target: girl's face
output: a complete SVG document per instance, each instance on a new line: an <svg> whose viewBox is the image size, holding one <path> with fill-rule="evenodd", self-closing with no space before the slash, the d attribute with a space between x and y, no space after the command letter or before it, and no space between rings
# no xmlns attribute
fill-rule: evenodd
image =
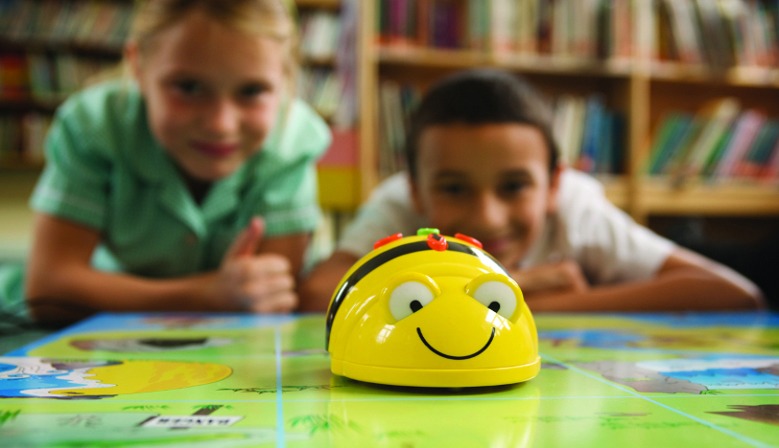
<svg viewBox="0 0 779 448"><path fill-rule="evenodd" d="M419 140L417 178L412 184L412 194L417 211L426 216L430 225L449 235L460 232L480 240L486 250L507 267L516 267L528 252L532 244L540 237L548 213L554 210L559 174L557 170L550 178L547 146L540 132L534 127L514 123L508 124L434 126L426 129Z"/></svg>
<svg viewBox="0 0 779 448"><path fill-rule="evenodd" d="M147 104L148 119L153 133L187 176L202 181L211 182L227 176L239 168L242 163L259 150L274 123L285 83L283 45L266 37L248 35L229 28L195 10L180 21L157 35L147 51L140 54L137 47L131 44L127 49L127 56Z"/></svg>

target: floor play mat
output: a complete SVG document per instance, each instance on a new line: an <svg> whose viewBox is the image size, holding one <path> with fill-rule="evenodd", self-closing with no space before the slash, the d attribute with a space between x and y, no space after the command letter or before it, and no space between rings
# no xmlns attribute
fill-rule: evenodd
<svg viewBox="0 0 779 448"><path fill-rule="evenodd" d="M101 314L1 356L0 364L0 447L255 447L371 447L715 447L779 447L779 314L537 314L542 369L535 379L512 386L452 389L393 387L358 382L331 374L325 343L325 315L273 316L186 314Z"/></svg>

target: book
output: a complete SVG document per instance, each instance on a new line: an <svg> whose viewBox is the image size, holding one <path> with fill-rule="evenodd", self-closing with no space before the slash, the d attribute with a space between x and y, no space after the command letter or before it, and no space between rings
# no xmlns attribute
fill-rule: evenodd
<svg viewBox="0 0 779 448"><path fill-rule="evenodd" d="M581 144L580 128L576 122L582 119L583 111L583 101L579 98L572 95L561 95L555 99L553 110L553 133L559 149L559 155L561 162L568 166L574 166L575 161L578 157Z"/></svg>
<svg viewBox="0 0 779 448"><path fill-rule="evenodd" d="M681 112L671 112L662 120L658 130L655 134L650 151L650 156L646 170L649 175L657 175L664 174L666 166L685 136L694 126L694 118L692 114Z"/></svg>
<svg viewBox="0 0 779 448"><path fill-rule="evenodd" d="M603 143L597 156L595 172L599 174L613 174L619 172L622 166L624 152L623 147L625 135L625 123L624 116L621 112L607 109L604 109L602 124Z"/></svg>
<svg viewBox="0 0 779 448"><path fill-rule="evenodd" d="M692 4L686 0L685 1L673 0L663 0L667 11L670 22L672 37L679 61L684 63L693 64L700 64L703 60L700 48L701 48Z"/></svg>
<svg viewBox="0 0 779 448"><path fill-rule="evenodd" d="M766 163L758 174L757 177L760 182L767 185L774 186L779 185L779 139L775 143Z"/></svg>
<svg viewBox="0 0 779 448"><path fill-rule="evenodd" d="M340 30L340 23L337 14L326 11L317 11L305 15L301 17L301 42L300 49L303 56L309 59L316 60L325 60L335 56Z"/></svg>
<svg viewBox="0 0 779 448"><path fill-rule="evenodd" d="M603 133L602 124L605 106L601 97L596 94L587 98L585 105L585 112L583 133L580 153L576 161L575 167L581 171L591 173L595 172L598 153L602 150L603 144Z"/></svg>
<svg viewBox="0 0 779 448"><path fill-rule="evenodd" d="M16 53L8 53L6 54L0 54L0 97L4 98L13 99L23 98L27 94L28 88L27 64L23 55Z"/></svg>
<svg viewBox="0 0 779 448"><path fill-rule="evenodd" d="M731 178L734 174L738 162L750 148L756 137L766 118L763 114L753 109L746 109L737 119L733 128L733 134L723 152L722 156L713 171L712 176L714 180L721 181Z"/></svg>
<svg viewBox="0 0 779 448"><path fill-rule="evenodd" d="M738 160L733 170L734 177L743 178L757 178L760 172L767 163L773 149L779 136L779 122L769 119L764 121L748 151Z"/></svg>
<svg viewBox="0 0 779 448"><path fill-rule="evenodd" d="M711 182L717 165L725 153L725 149L729 146L731 140L734 134L733 130L734 126L732 124L720 137L716 142L713 149L707 157L701 169L700 176L705 182Z"/></svg>
<svg viewBox="0 0 779 448"><path fill-rule="evenodd" d="M22 118L22 158L27 164L39 165L44 162L44 141L52 121L52 116L36 113L27 113Z"/></svg>
<svg viewBox="0 0 779 448"><path fill-rule="evenodd" d="M485 2L481 0L467 0L467 23L466 27L467 31L466 41L466 47L476 50L487 50L490 46L490 42L492 37L491 32L496 26L492 20L490 7L502 0L495 0L491 2Z"/></svg>
<svg viewBox="0 0 779 448"><path fill-rule="evenodd" d="M34 98L45 100L55 99L57 92L54 63L45 53L31 52L27 54L27 62L30 92Z"/></svg>
<svg viewBox="0 0 779 448"><path fill-rule="evenodd" d="M670 172L674 183L682 183L691 178L699 176L709 156L722 136L730 127L740 111L739 102L734 98L727 97L708 102L696 112L696 118L700 123L700 131L690 143L683 153L678 153Z"/></svg>
<svg viewBox="0 0 779 448"><path fill-rule="evenodd" d="M517 50L517 43L516 34L518 30L518 22L519 5L516 1L510 0L494 0L488 4L482 1L470 2L480 4L489 7L491 39L493 49L498 53L511 53Z"/></svg>
<svg viewBox="0 0 779 448"><path fill-rule="evenodd" d="M634 27L634 13L633 8L636 7L632 1L626 0L603 0L604 4L612 5L611 10L610 25L612 30L610 34L610 52L607 56L613 60L623 60L630 59L634 52L638 47L639 43L634 41L634 37L632 34ZM642 17L641 21L649 21L654 20L650 13L649 17Z"/></svg>
<svg viewBox="0 0 779 448"><path fill-rule="evenodd" d="M692 7L694 10L700 32L702 47L708 66L713 69L723 70L730 67L734 64L733 52L727 32L726 26L717 4L717 0L695 0Z"/></svg>
<svg viewBox="0 0 779 448"><path fill-rule="evenodd" d="M584 98L572 96L565 97L570 116L568 117L569 123L569 127L561 143L562 161L569 166L574 167L579 159L583 142L584 129L584 125L586 114L586 103Z"/></svg>
<svg viewBox="0 0 779 448"><path fill-rule="evenodd" d="M599 130L601 143L595 156L593 172L599 174L608 174L613 172L613 168L615 137L615 113L605 108L602 111Z"/></svg>
<svg viewBox="0 0 779 448"><path fill-rule="evenodd" d="M516 42L515 44L516 52L520 54L536 54L538 51L538 41L537 36L539 13L539 9L538 2L543 0L519 0L516 15Z"/></svg>
<svg viewBox="0 0 779 448"><path fill-rule="evenodd" d="M655 11L652 15L656 17L653 28L647 34L651 33L654 35L646 38L642 37L642 41L649 40L644 45L654 47L649 50L652 57L659 60L668 60L670 61L679 60L679 51L677 41L675 37L674 28L671 10L664 1L659 1L655 3ZM650 2L646 1L642 4L650 4ZM645 24L644 28L648 28Z"/></svg>
<svg viewBox="0 0 779 448"><path fill-rule="evenodd" d="M401 97L401 85L395 82L385 81L380 84L379 89L380 115L380 132L379 171L383 177L399 170L402 165L402 151L405 138L404 120Z"/></svg>

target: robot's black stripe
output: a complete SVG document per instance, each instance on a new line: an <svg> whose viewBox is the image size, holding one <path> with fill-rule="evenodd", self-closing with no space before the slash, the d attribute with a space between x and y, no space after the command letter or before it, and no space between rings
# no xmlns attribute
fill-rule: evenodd
<svg viewBox="0 0 779 448"><path fill-rule="evenodd" d="M428 246L427 241L417 241L398 246L388 250L368 260L351 274L342 284L335 296L328 312L326 324L326 350L329 346L329 341L332 324L339 309L350 290L363 278L375 269L384 264L400 256L406 255L411 253L431 250ZM509 275L503 266L493 258L485 252L467 245L453 241L448 241L447 250L453 251L475 256L494 270Z"/></svg>

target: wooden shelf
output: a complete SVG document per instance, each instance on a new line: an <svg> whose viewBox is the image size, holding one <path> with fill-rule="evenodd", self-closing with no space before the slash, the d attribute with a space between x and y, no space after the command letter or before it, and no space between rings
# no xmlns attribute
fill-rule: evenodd
<svg viewBox="0 0 779 448"><path fill-rule="evenodd" d="M628 181L625 176L597 176L598 180L603 184L606 197L613 203L624 210L628 210L630 205Z"/></svg>
<svg viewBox="0 0 779 448"><path fill-rule="evenodd" d="M37 39L21 42L14 41L0 38L0 47L5 51L25 53L34 52L72 53L97 58L104 58L114 60L118 58L122 52L122 46L109 45L97 43L83 42L59 41Z"/></svg>
<svg viewBox="0 0 779 448"><path fill-rule="evenodd" d="M35 110L52 113L60 105L64 97L59 97L47 99L40 99L26 96L22 97L14 97L0 96L0 110L20 111Z"/></svg>
<svg viewBox="0 0 779 448"><path fill-rule="evenodd" d="M779 88L779 70L760 67L735 67L720 71L713 70L705 66L654 61L651 66L651 79L659 81L700 84L705 83L747 87L760 87Z"/></svg>
<svg viewBox="0 0 779 448"><path fill-rule="evenodd" d="M640 206L645 213L657 215L700 215L723 216L779 216L779 186L769 187L752 183L717 185L696 184L673 188L667 180L657 179L646 179L641 182L640 189L641 193L639 198Z"/></svg>
<svg viewBox="0 0 779 448"><path fill-rule="evenodd" d="M5 173L10 172L26 172L35 173L40 172L43 168L43 162L32 162L24 160L7 160L3 159L5 160L0 160L0 171Z"/></svg>
<svg viewBox="0 0 779 448"><path fill-rule="evenodd" d="M495 55L479 50L442 49L414 46L383 46L379 45L378 62L382 64L403 65L419 68L431 67L455 69L462 68L470 68L478 66L490 66L528 73L557 74L580 77L585 76L620 77L624 78L631 75L631 62L627 60L610 60L604 61L581 58L564 58L534 55L509 55L505 54Z"/></svg>
<svg viewBox="0 0 779 448"><path fill-rule="evenodd" d="M557 74L579 77L592 76L603 77L626 78L633 74L633 66L631 60L595 60L588 58L567 57L563 58L538 55L496 55L494 65L502 68L526 73Z"/></svg>
<svg viewBox="0 0 779 448"><path fill-rule="evenodd" d="M377 63L384 64L403 65L418 68L445 68L449 69L468 68L476 66L481 66L492 65L490 57L482 51L449 50L415 47L397 47L379 47L378 59Z"/></svg>
<svg viewBox="0 0 779 448"><path fill-rule="evenodd" d="M298 9L327 9L336 10L341 7L341 0L295 0L295 3Z"/></svg>

